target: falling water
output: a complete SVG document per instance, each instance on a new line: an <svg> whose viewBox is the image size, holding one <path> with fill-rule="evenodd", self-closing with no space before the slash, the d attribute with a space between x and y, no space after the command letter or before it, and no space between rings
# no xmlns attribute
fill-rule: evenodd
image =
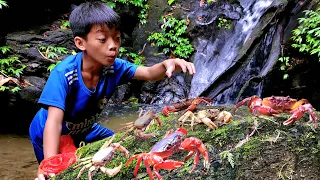
<svg viewBox="0 0 320 180"><path fill-rule="evenodd" d="M251 31L256 25L259 21L261 16L264 12L266 8L270 6L272 4L273 0L262 0L257 2L256 2L253 7L254 8L247 8L244 10L245 14L244 18L239 21L239 22L242 26L242 32L247 35L246 36L245 41L247 40L249 36Z"/></svg>
<svg viewBox="0 0 320 180"><path fill-rule="evenodd" d="M205 91L224 73L231 67L233 66L239 55L241 48L247 43L253 42L250 37L252 32L257 25L261 17L269 7L270 7L274 0L261 0L253 1L249 2L245 0L240 1L240 3L243 8L243 14L242 18L238 20L234 26L233 32L230 29L229 33L220 34L216 37L211 39L207 39L197 38L197 51L195 55L194 62L196 67L197 72L192 79L189 97L196 97L201 95ZM226 90L221 96L216 98L221 98L226 96L236 96L228 93L232 93L236 90L232 89L233 90ZM224 104L235 103L230 101L229 102L224 98L224 100L219 102ZM261 92L261 86L257 90ZM241 78L249 78L245 76ZM235 100L235 97L231 99Z"/></svg>

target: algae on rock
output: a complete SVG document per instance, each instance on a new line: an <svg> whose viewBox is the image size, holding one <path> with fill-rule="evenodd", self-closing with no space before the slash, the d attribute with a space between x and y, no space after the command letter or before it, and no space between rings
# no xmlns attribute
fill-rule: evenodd
<svg viewBox="0 0 320 180"><path fill-rule="evenodd" d="M197 125L193 131L187 126L183 126L188 129L188 137L197 137L201 139L207 148L210 158L210 167L209 172L204 168L202 154L196 169L190 174L189 172L193 165L193 158L191 158L180 167L172 171L160 170L160 174L166 179L229 179L297 179L302 177L305 179L314 179L320 175L320 150L320 136L318 129L314 129L312 124L311 126L304 123L309 120L307 114L299 121L290 126L285 126L281 124L290 116L286 114L282 114L278 117L268 117L262 116L259 118L252 115L246 106L241 106L233 115L231 123L222 126L215 130L210 130L203 124ZM175 113L170 113L169 118L158 114L163 123L162 130L156 123L152 124L146 132L156 132L156 136L148 139L141 139L137 138L130 132L120 144L129 150L130 156L140 153L149 152L154 144L161 140L166 132L171 129L175 130L177 127L177 120L181 115L182 111ZM128 161L120 151L116 151L113 160L105 166L111 169L123 163L121 171L113 177L109 177L99 171L92 173L92 179L133 179L133 173L136 163L134 159L128 167L124 164ZM101 146L106 140L103 140L88 144L78 151L80 158L91 156L98 151ZM81 168L73 169L74 165L56 176L52 179L75 179ZM138 179L149 179L145 166L141 162L138 175ZM182 161L189 152L178 152L168 158ZM231 159L223 158L219 153L226 152L230 153L234 164L230 164ZM204 108L216 108L231 111L233 107L207 106ZM81 174L81 179L88 179L88 168ZM116 134L113 142L119 142L123 132ZM244 141L248 135L253 131L253 128L257 128L255 132L248 140ZM241 145L236 147L240 141L245 142Z"/></svg>

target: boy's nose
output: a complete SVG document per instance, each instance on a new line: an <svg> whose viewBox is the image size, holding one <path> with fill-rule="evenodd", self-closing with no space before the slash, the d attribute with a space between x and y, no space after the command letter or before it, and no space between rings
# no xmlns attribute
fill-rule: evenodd
<svg viewBox="0 0 320 180"><path fill-rule="evenodd" d="M110 51L116 51L117 50L117 46L114 40L112 39L109 40L108 49Z"/></svg>

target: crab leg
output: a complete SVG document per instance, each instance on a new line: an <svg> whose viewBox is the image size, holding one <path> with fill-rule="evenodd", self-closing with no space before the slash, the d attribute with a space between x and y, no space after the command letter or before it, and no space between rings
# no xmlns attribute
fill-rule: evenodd
<svg viewBox="0 0 320 180"><path fill-rule="evenodd" d="M208 118L203 118L200 120L210 128L212 129L216 129L219 127L217 125Z"/></svg>
<svg viewBox="0 0 320 180"><path fill-rule="evenodd" d="M192 104L183 112L186 113L188 111L192 111L197 108L198 105L202 102L203 102L208 105L209 104L213 101L209 98L202 97L200 98L196 98L193 102L192 100Z"/></svg>
<svg viewBox="0 0 320 180"><path fill-rule="evenodd" d="M186 157L185 160L186 161L190 158L191 158L193 154L195 154L194 161L193 165L194 163L194 165L192 169L191 169L189 173L191 173L196 167L198 163L200 158L199 153L200 155L199 151L194 152L196 151L190 151Z"/></svg>
<svg viewBox="0 0 320 180"><path fill-rule="evenodd" d="M296 121L300 120L306 111L309 113L309 119L311 119L307 122L310 123L313 121L315 121L315 127L319 126L318 125L318 116L314 112L312 107L311 104L307 104L303 105L290 112L292 115L289 119L282 123L285 125L290 125Z"/></svg>
<svg viewBox="0 0 320 180"><path fill-rule="evenodd" d="M94 164L90 163L88 164L87 164L80 169L82 170L80 170L76 179L79 179L81 175L85 169L90 167Z"/></svg>
<svg viewBox="0 0 320 180"><path fill-rule="evenodd" d="M113 143L112 146L117 150L119 150L124 153L125 157L128 158L129 156L129 152L126 148L122 146L118 143Z"/></svg>
<svg viewBox="0 0 320 180"><path fill-rule="evenodd" d="M253 107L249 110L256 116L259 117L258 114L258 112L263 115L272 116L274 116L281 113L277 111L268 106L262 105L263 104L259 105L253 104L255 105L250 106Z"/></svg>
<svg viewBox="0 0 320 180"><path fill-rule="evenodd" d="M151 180L154 180L152 172L150 168L150 164L149 164L147 159L145 157L144 159L144 164L147 170L147 172Z"/></svg>
<svg viewBox="0 0 320 180"><path fill-rule="evenodd" d="M160 174L160 172L159 174L160 169L172 170L177 168L184 164L184 162L180 161L168 160L166 160L158 164L155 164L153 169L155 174L159 180L163 180L163 178Z"/></svg>
<svg viewBox="0 0 320 180"><path fill-rule="evenodd" d="M159 125L160 129L162 128L162 123L160 119L157 115L152 116L155 118Z"/></svg>
<svg viewBox="0 0 320 180"><path fill-rule="evenodd" d="M103 167L100 167L100 170L104 173L110 176L114 176L115 175L121 170L122 166L122 161L121 164L119 166L112 169L107 168Z"/></svg>
<svg viewBox="0 0 320 180"><path fill-rule="evenodd" d="M201 153L204 159L204 164L205 168L209 169L210 164L209 161L209 157L208 152L206 148L200 139L195 137L189 137L191 138L186 138L182 143L180 149L184 150L197 151L196 154L196 156L197 156L197 153L199 157L199 152ZM199 163L197 162L196 161L196 157L195 158L194 165L195 166ZM191 154L189 153L186 158L190 159L189 158L191 157ZM194 169L196 167L192 168ZM189 155L190 157L188 157Z"/></svg>
<svg viewBox="0 0 320 180"><path fill-rule="evenodd" d="M135 132L136 136L143 138L149 138L155 136L155 133L154 132L149 134L144 133L141 129L137 129Z"/></svg>

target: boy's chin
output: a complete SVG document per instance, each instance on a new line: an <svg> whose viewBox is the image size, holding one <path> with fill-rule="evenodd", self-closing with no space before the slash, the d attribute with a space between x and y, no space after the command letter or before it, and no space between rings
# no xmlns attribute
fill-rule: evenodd
<svg viewBox="0 0 320 180"><path fill-rule="evenodd" d="M102 64L105 66L110 66L114 64L115 60L116 59L109 59Z"/></svg>

